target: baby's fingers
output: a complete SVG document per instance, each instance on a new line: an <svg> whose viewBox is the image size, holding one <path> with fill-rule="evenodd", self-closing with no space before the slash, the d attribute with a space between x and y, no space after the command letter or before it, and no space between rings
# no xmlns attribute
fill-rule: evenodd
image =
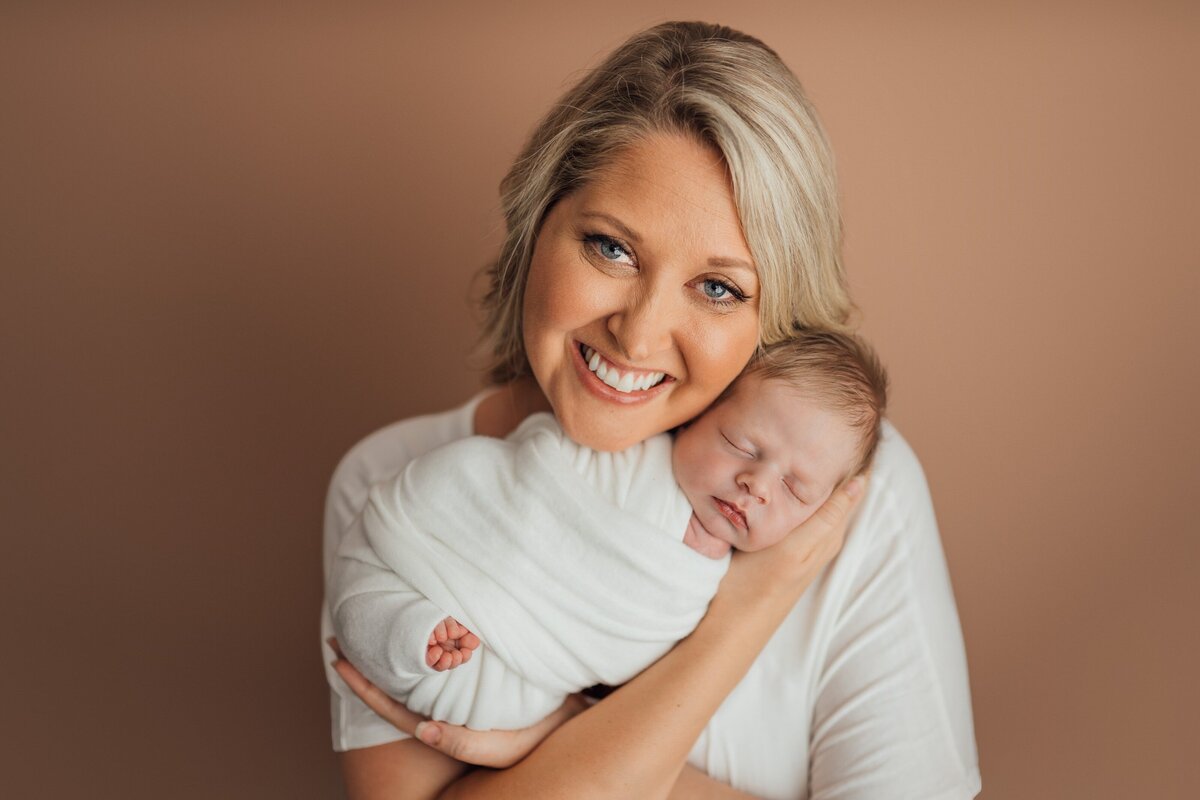
<svg viewBox="0 0 1200 800"><path fill-rule="evenodd" d="M431 644L429 648L425 652L425 666L434 669L438 669L438 661L442 656L444 651L441 644Z"/></svg>

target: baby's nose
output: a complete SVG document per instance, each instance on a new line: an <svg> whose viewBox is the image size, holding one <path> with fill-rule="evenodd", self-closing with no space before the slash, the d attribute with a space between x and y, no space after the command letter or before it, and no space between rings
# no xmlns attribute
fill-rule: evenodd
<svg viewBox="0 0 1200 800"><path fill-rule="evenodd" d="M746 493L755 501L760 504L766 504L768 501L768 493L766 489L766 483L761 477L751 473L744 473L739 477L738 482Z"/></svg>

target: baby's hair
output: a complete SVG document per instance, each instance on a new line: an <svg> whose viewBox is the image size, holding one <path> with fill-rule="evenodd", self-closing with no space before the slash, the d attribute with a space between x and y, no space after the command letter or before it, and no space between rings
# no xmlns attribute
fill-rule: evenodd
<svg viewBox="0 0 1200 800"><path fill-rule="evenodd" d="M860 459L849 475L859 474L870 466L881 435L881 423L886 410L888 382L887 373L872 348L860 337L850 334L804 328L791 338L762 348L723 397L733 392L746 376L780 380L812 398L826 409L841 416L860 437Z"/></svg>

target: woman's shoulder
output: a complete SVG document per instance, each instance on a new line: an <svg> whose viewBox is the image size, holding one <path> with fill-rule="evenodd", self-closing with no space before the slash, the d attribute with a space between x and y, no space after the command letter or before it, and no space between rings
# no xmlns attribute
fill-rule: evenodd
<svg viewBox="0 0 1200 800"><path fill-rule="evenodd" d="M474 409L488 392L481 392L462 405L445 411L425 414L400 420L378 429L357 442L343 457L334 473L363 468L374 473L379 465L388 465L397 461L404 462L446 443L472 435Z"/></svg>
<svg viewBox="0 0 1200 800"><path fill-rule="evenodd" d="M932 548L940 559L940 544L933 504L924 470L914 450L891 422L885 420L882 427L882 436L871 469L867 495L847 542L857 539L859 547L878 548L886 542L899 540L902 550L925 553Z"/></svg>
<svg viewBox="0 0 1200 800"><path fill-rule="evenodd" d="M369 434L348 450L335 469L330 481L326 508L328 524L330 515L342 518L358 512L370 486L400 471L409 461L442 445L470 436L473 431L473 416L478 403L490 392L484 390L459 407L446 411L421 415L394 422Z"/></svg>
<svg viewBox="0 0 1200 800"><path fill-rule="evenodd" d="M882 423L882 436L871 469L871 483L887 488L888 492L898 496L902 506L910 505L916 501L928 501L929 489L923 468L912 447L891 422L885 419Z"/></svg>

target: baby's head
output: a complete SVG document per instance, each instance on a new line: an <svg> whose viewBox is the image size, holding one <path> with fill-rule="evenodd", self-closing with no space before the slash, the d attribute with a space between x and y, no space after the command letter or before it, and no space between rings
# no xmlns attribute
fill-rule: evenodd
<svg viewBox="0 0 1200 800"><path fill-rule="evenodd" d="M815 512L840 484L868 468L880 437L880 424L886 405L887 375L869 346L855 336L806 330L790 340L766 348L708 410L677 434L673 454L674 476L694 510L696 521L710 534L740 550L759 550L776 543Z"/></svg>

